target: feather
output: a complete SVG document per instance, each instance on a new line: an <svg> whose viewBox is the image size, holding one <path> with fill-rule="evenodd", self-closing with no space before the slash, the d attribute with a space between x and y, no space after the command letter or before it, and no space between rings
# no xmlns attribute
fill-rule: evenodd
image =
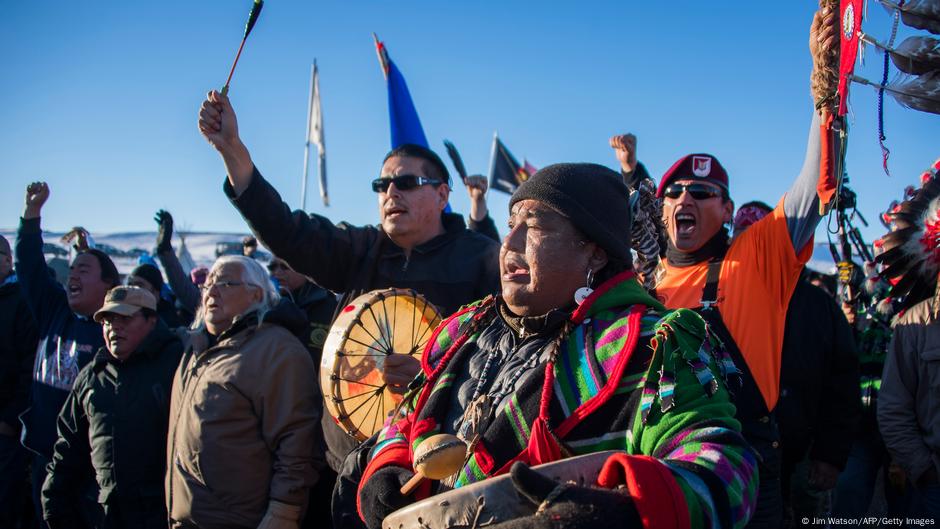
<svg viewBox="0 0 940 529"><path fill-rule="evenodd" d="M906 3L901 10L901 17L904 24L917 29L923 29L935 34L940 34L940 0L913 0Z"/></svg>
<svg viewBox="0 0 940 529"><path fill-rule="evenodd" d="M887 279L896 278L909 272L916 266L919 261L919 256L911 253L902 253L899 255L894 257L892 262L882 271L882 277Z"/></svg>
<svg viewBox="0 0 940 529"><path fill-rule="evenodd" d="M897 1L887 0L879 0L887 11L900 10L901 14L901 19L905 25L913 28L926 30L935 34L940 34L940 0L912 0L905 3L903 7L898 5Z"/></svg>
<svg viewBox="0 0 940 529"><path fill-rule="evenodd" d="M447 152L460 178L465 181L468 175L459 153L453 143L445 139L444 144Z"/></svg>
<svg viewBox="0 0 940 529"><path fill-rule="evenodd" d="M895 99L903 107L936 114L940 114L940 69L919 76L901 75L894 81L884 87ZM877 88L882 88L882 85L867 80L858 76L852 75L851 80Z"/></svg>
<svg viewBox="0 0 940 529"><path fill-rule="evenodd" d="M920 214L916 213L899 211L889 216L899 230L900 229L915 224L919 220Z"/></svg>
<svg viewBox="0 0 940 529"><path fill-rule="evenodd" d="M893 298L888 297L880 301L876 306L876 310L880 315L888 317L892 316L896 312L893 301Z"/></svg>
<svg viewBox="0 0 940 529"><path fill-rule="evenodd" d="M918 76L903 75L890 84L886 88L901 106L935 114L940 114L940 71L934 71Z"/></svg>
<svg viewBox="0 0 940 529"><path fill-rule="evenodd" d="M897 46L893 48L881 42L866 34L861 35L863 41L876 47L883 52L888 52L895 66L902 72L915 75L923 74L935 70L940 70L940 40L927 36L910 36Z"/></svg>
<svg viewBox="0 0 940 529"><path fill-rule="evenodd" d="M934 296L937 291L937 278L940 271L940 179L932 168L926 173L929 177L921 180L922 184L920 189L905 190L906 200L897 206L892 204L885 216L893 230L880 239L880 248L885 250L876 257L876 262L882 265L881 278L888 280L897 278L890 291L890 297L900 301L898 305L899 311L908 308L919 302Z"/></svg>
<svg viewBox="0 0 940 529"><path fill-rule="evenodd" d="M892 259L894 255L888 256L884 255L902 246L915 238L921 229L915 226L911 226L905 228L897 229L885 235L882 239L882 248L883 252L879 257L879 262L883 262L888 259Z"/></svg>

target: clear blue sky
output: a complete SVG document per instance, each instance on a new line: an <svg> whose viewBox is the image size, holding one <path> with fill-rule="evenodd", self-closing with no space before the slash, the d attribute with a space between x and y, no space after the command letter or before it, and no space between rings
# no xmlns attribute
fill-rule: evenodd
<svg viewBox="0 0 940 529"><path fill-rule="evenodd" d="M243 54L230 90L243 137L260 169L296 208L299 201L310 65L315 57L320 65L332 208L321 207L313 177L307 209L356 224L377 223L376 201L368 186L389 146L385 87L370 36L375 30L406 77L431 145L443 154L442 138L454 140L471 172L487 173L494 129L520 160L524 157L537 166L568 160L616 164L607 142L609 135L630 130L639 136L639 156L657 178L678 157L694 150L715 153L731 173L732 196L740 203L754 198L776 203L801 166L810 119L808 29L817 2L806 0L782 2L425 2L362 2L269 0ZM59 230L81 224L96 233L153 230L152 214L159 208L169 209L180 224L199 231L245 231L244 223L221 193L224 166L196 129L196 113L206 91L224 83L251 4L249 0L170 1L166 2L7 2L0 23L0 174L0 228L16 227L27 182L45 178L53 190L43 218L46 229ZM885 103L893 177L884 176L876 138L874 90L856 85L852 100L853 121L848 166L864 214L871 220L940 154L940 118ZM873 4L864 30L883 40L889 32L889 16ZM502 229L508 196L490 192L491 209ZM862 75L880 79L881 57L869 49ZM451 200L457 211L467 211L466 191L458 187ZM881 234L880 225L865 234Z"/></svg>

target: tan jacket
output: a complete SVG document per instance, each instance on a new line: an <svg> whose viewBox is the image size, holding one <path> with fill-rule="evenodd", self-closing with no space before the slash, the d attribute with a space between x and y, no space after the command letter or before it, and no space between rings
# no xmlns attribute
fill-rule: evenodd
<svg viewBox="0 0 940 529"><path fill-rule="evenodd" d="M904 468L910 480L916 483L931 466L940 472L940 324L936 317L936 307L933 299L928 299L910 308L894 324L894 333L885 363L878 403L878 423L886 446L896 462Z"/></svg>
<svg viewBox="0 0 940 529"><path fill-rule="evenodd" d="M175 376L172 393L167 453L168 457L166 485L168 511L171 521L197 525L202 528L229 527L257 527L272 500L300 507L305 504L309 488L317 479L313 461L319 417L317 402L319 397L313 363L303 345L286 328L266 322L259 326L246 322L221 335L218 344L208 348L208 335L196 332Z"/></svg>

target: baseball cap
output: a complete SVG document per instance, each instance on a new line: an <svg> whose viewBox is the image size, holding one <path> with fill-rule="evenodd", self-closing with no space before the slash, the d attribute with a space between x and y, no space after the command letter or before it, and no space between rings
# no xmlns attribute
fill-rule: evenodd
<svg viewBox="0 0 940 529"><path fill-rule="evenodd" d="M100 323L104 315L108 313L114 313L126 316L129 316L144 308L156 311L156 299L150 292L140 287L128 286L118 286L110 290L106 295L104 305L94 315L94 320Z"/></svg>

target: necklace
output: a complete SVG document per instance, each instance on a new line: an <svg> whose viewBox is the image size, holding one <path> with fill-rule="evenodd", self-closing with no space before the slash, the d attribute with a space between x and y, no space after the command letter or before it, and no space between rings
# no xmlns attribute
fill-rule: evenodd
<svg viewBox="0 0 940 529"><path fill-rule="evenodd" d="M490 371L498 352L495 348L489 351L480 377L477 381L471 401L466 410L457 435L468 444L468 454L472 454L473 450L481 437L483 431L490 421L497 405L514 390L515 386L522 374L536 366L539 360L539 355L535 354L526 359L526 361L509 376L507 383L503 384L499 390L483 393L483 388L486 386ZM515 355L528 338L520 333L520 340L513 349L506 357L506 361Z"/></svg>

